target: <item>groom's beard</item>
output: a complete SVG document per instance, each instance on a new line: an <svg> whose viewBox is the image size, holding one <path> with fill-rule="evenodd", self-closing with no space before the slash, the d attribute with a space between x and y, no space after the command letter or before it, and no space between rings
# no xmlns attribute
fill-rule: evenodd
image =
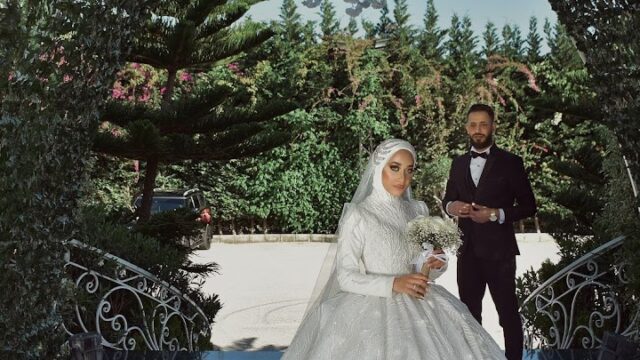
<svg viewBox="0 0 640 360"><path fill-rule="evenodd" d="M472 146L476 149L481 150L487 148L493 144L493 135L491 132L489 135L479 140L476 140L473 135L470 138L470 142Z"/></svg>

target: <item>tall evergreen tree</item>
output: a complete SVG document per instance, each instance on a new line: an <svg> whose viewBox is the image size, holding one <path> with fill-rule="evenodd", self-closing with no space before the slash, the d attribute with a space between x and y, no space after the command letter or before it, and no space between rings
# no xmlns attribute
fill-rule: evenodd
<svg viewBox="0 0 640 360"><path fill-rule="evenodd" d="M142 203L138 213L142 220L147 220L150 215L152 194L160 164L165 164L188 160L200 160L219 161L253 155L283 143L283 134L265 129L265 124L275 117L291 111L294 107L290 102L274 99L249 105L245 97L223 84L208 87L189 93L175 93L178 71L185 69L195 71L206 70L261 44L270 38L274 33L263 25L248 21L234 27L230 26L250 9L249 3L232 1L211 2L207 1L190 1L185 7L182 0L179 7L174 1L158 9L157 17L151 18L135 40L135 46L128 61L147 64L168 73L161 108L113 101L108 107L102 120L125 129L127 136L119 136L109 131L100 132L96 138L95 149L99 152L126 158L146 161ZM296 21L295 10L291 15L286 21ZM175 19L168 23L167 18Z"/></svg>
<svg viewBox="0 0 640 360"><path fill-rule="evenodd" d="M470 18L466 15L461 21L457 14L453 14L451 21L451 25L448 32L449 38L446 44L448 59L449 74L455 78L458 74L464 73L469 76L473 76L478 62L478 57L476 50L477 39L473 32Z"/></svg>
<svg viewBox="0 0 640 360"><path fill-rule="evenodd" d="M523 52L523 42L521 34L519 27L515 25L505 24L502 30L502 34L503 40L501 50L502 55L507 58L518 61L522 58Z"/></svg>
<svg viewBox="0 0 640 360"><path fill-rule="evenodd" d="M400 47L410 46L413 42L415 31L409 23L410 19L407 2L406 0L394 0L394 8L393 12L395 28L393 30L394 38L398 43Z"/></svg>
<svg viewBox="0 0 640 360"><path fill-rule="evenodd" d="M372 39L376 37L376 26L377 25L372 22L365 19L362 19L361 24L365 34L365 38L368 39Z"/></svg>
<svg viewBox="0 0 640 360"><path fill-rule="evenodd" d="M556 38L555 36L553 27L548 18L545 18L545 21L543 27L543 31L545 35L545 39L548 47L550 49L550 53L553 52L556 47L557 46L555 42Z"/></svg>
<svg viewBox="0 0 640 360"><path fill-rule="evenodd" d="M428 59L441 59L444 54L444 49L443 44L447 31L439 28L438 21L439 16L434 5L434 0L428 0L427 7L424 17L424 29L420 36L418 46L421 54Z"/></svg>
<svg viewBox="0 0 640 360"><path fill-rule="evenodd" d="M528 63L532 64L537 62L541 60L541 54L542 38L538 32L537 25L537 18L532 16L529 21L529 31L527 37L527 53L526 58Z"/></svg>
<svg viewBox="0 0 640 360"><path fill-rule="evenodd" d="M577 49L564 26L557 22L552 31L548 34L552 37L549 42L550 50L550 55L555 65L559 68L570 68L574 69L583 67L583 64L578 53Z"/></svg>
<svg viewBox="0 0 640 360"><path fill-rule="evenodd" d="M484 41L482 52L483 56L487 59L491 56L497 54L499 51L501 46L500 41L495 24L489 21L486 25L483 34L483 43Z"/></svg>
<svg viewBox="0 0 640 360"><path fill-rule="evenodd" d="M377 37L384 38L388 38L393 34L393 30L395 26L393 22L389 17L389 10L386 1L382 8L380 17L378 22L375 27L375 33Z"/></svg>
<svg viewBox="0 0 640 360"><path fill-rule="evenodd" d="M358 30L358 25L354 17L350 17L349 21L345 30L346 33L353 37L357 34Z"/></svg>
<svg viewBox="0 0 640 360"><path fill-rule="evenodd" d="M323 0L320 5L320 12L321 20L320 24L321 32L323 37L328 37L337 34L340 30L339 22L336 17L336 13L333 5L331 0Z"/></svg>
<svg viewBox="0 0 640 360"><path fill-rule="evenodd" d="M280 10L280 25L282 29L282 35L285 41L288 41L292 43L297 43L302 41L303 37L303 25L301 21L301 15L297 11L297 6L294 0L283 0Z"/></svg>

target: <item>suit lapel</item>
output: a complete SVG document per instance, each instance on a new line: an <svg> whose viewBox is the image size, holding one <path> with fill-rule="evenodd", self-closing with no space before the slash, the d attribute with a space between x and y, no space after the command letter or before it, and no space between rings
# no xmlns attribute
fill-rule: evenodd
<svg viewBox="0 0 640 360"><path fill-rule="evenodd" d="M478 186L477 187L478 189L482 187L488 177L487 175L489 174L498 156L498 154L500 150L494 145L491 150L488 157L483 169L482 173L478 182Z"/></svg>
<svg viewBox="0 0 640 360"><path fill-rule="evenodd" d="M464 155L463 166L464 166L463 171L465 182L470 194L474 194L475 192L476 187L472 179L470 171L470 163L472 158L468 152Z"/></svg>

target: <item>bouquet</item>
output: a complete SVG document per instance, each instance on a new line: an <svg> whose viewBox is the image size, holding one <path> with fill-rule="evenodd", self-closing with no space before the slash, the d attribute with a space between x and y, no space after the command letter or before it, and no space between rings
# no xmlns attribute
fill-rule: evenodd
<svg viewBox="0 0 640 360"><path fill-rule="evenodd" d="M456 224L452 221L433 216L419 216L408 223L408 240L419 245L423 250L413 263L416 267L416 271L420 272L428 277L430 268L426 265L425 261L430 257L435 257L446 262L446 256L441 256L433 254L434 249L448 250L453 251L459 247L461 243L461 232Z"/></svg>

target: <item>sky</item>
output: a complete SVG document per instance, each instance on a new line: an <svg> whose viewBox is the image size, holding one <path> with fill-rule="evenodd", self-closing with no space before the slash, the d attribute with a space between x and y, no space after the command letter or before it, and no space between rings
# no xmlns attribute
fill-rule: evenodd
<svg viewBox="0 0 640 360"><path fill-rule="evenodd" d="M557 18L547 0L435 0L434 3L439 15L440 27L445 28L449 26L451 17L455 12L461 17L465 15L470 16L475 34L480 37L487 22L492 20L500 30L505 23L519 25L524 37L528 31L529 18L535 15L538 19L538 31L543 37L542 26L546 17L554 24ZM254 5L248 13L255 20L278 20L282 0L268 0ZM422 27L427 1L423 0L407 0L412 24L417 27ZM302 0L295 0L299 12L305 20L320 21L319 8L308 8L302 5ZM349 17L344 10L351 5L341 0L332 0L338 17L343 27L348 23ZM375 21L380 17L380 10L370 8L363 10L359 17ZM393 10L393 0L387 0L390 14ZM357 19L359 24L361 19Z"/></svg>

